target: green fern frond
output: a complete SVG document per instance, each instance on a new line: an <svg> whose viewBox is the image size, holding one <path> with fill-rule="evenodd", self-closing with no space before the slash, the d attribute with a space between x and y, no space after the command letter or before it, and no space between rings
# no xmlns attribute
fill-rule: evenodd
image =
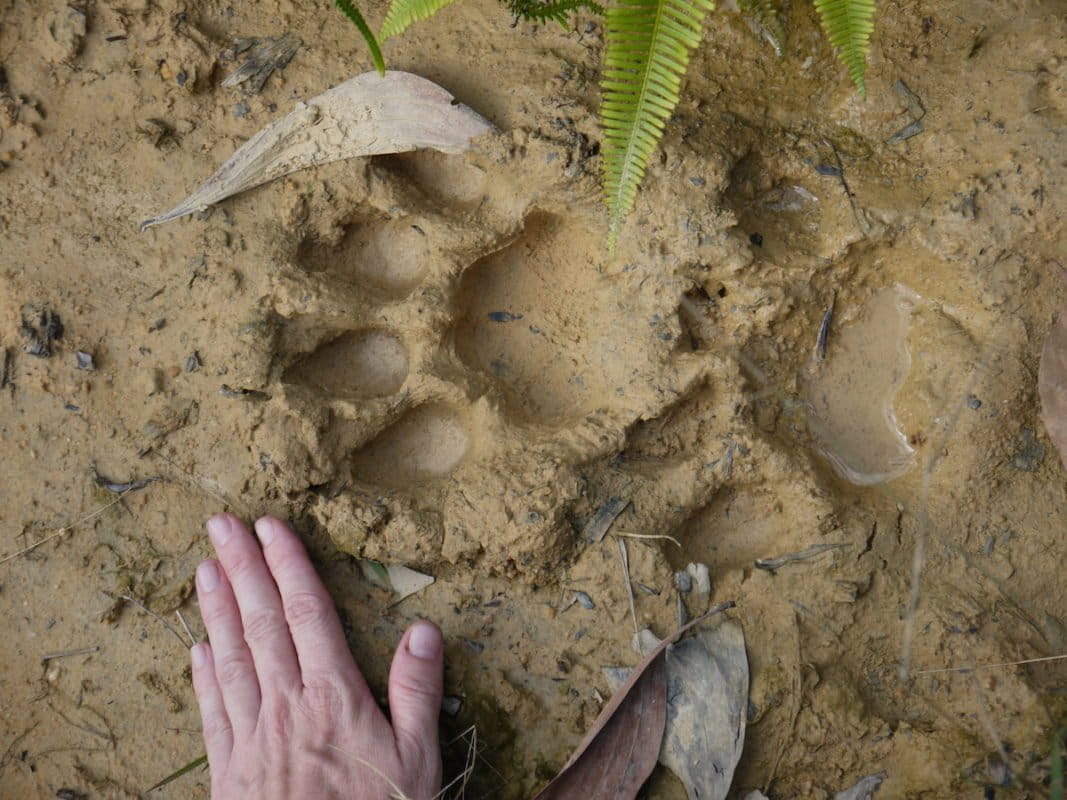
<svg viewBox="0 0 1067 800"><path fill-rule="evenodd" d="M623 219L633 206L650 158L661 139L666 122L678 104L682 80L693 50L701 43L704 16L715 7L713 0L618 0L606 12L606 44L602 84L603 96L600 113L604 133L603 150L604 191L610 217L609 247L613 249Z"/></svg>
<svg viewBox="0 0 1067 800"><path fill-rule="evenodd" d="M336 5L356 26L365 40L371 53L374 64L378 72L384 76L385 70L385 62L376 38L360 12L350 0L335 0Z"/></svg>
<svg viewBox="0 0 1067 800"><path fill-rule="evenodd" d="M603 6L589 0L503 0L509 11L517 17L529 21L545 23L553 20L566 28L571 14L583 8L598 14L604 14Z"/></svg>
<svg viewBox="0 0 1067 800"><path fill-rule="evenodd" d="M379 32L379 37L383 41L403 33L412 23L426 19L432 16L456 0L393 0Z"/></svg>
<svg viewBox="0 0 1067 800"><path fill-rule="evenodd" d="M757 25L770 42L776 53L780 58L783 54L786 37L785 29L778 11L778 0L738 0L738 8L752 17Z"/></svg>
<svg viewBox="0 0 1067 800"><path fill-rule="evenodd" d="M875 0L815 0L814 5L820 17L822 26L832 45L837 49L839 58L847 68L861 97L866 98L866 59L870 44L870 37L874 27L873 20L875 9Z"/></svg>

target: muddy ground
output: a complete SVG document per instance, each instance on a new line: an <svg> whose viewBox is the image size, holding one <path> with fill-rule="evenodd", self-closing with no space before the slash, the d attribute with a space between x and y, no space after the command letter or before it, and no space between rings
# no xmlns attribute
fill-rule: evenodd
<svg viewBox="0 0 1067 800"><path fill-rule="evenodd" d="M735 11L720 10L613 258L607 255L598 184L596 67L603 44L601 24L581 15L571 31L517 23L492 0L462 0L385 48L391 65L435 80L500 127L468 156L417 154L341 163L298 174L221 204L211 214L138 233L136 223L175 204L252 134L295 104L371 66L356 32L326 3L135 0L81 3L0 1L0 558L65 529L35 550L0 562L0 795L133 797L202 752L185 648L171 630L120 596L130 596L177 627L176 609L202 634L191 590L194 565L210 551L201 523L218 509L292 517L324 571L366 672L379 689L399 631L419 615L438 621L448 638L446 739L451 770L460 768L475 725L479 752L467 798L522 798L561 765L610 692L602 668L638 660L615 536L593 546L580 533L612 497L631 500L612 532L673 535L679 541L627 539L639 623L664 636L675 624L680 600L672 572L696 561L710 565L711 597L685 596L689 610L734 599L753 670L746 747L734 785L780 798L827 798L870 772L888 774L879 797L910 798L1043 797L1052 731L1064 722L1067 667L1062 660L960 673L929 671L1067 653L1064 468L1043 429L1035 382L1041 342L1063 300L1067 7L1063 2L882 2L870 60L869 99L859 100L817 28L810 4L790 2L788 48L780 61ZM289 33L303 42L290 63L251 94L223 87L235 38ZM356 558L407 565L435 575L436 584L399 604L366 577ZM207 774L194 771L158 795L207 797ZM770 571L754 564L816 545L841 545ZM679 784L659 774L648 796L683 798ZM96 481L158 480L119 497ZM824 360L815 351L821 320L834 305ZM922 578L911 594L918 545ZM385 5L364 4L376 24Z"/></svg>

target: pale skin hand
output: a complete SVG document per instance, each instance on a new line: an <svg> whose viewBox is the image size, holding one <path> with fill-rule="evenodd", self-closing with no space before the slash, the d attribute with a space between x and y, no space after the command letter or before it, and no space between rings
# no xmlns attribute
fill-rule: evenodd
<svg viewBox="0 0 1067 800"><path fill-rule="evenodd" d="M379 708L349 651L335 608L296 534L284 522L268 517L256 521L257 542L244 524L233 515L217 515L208 522L208 531L219 558L199 565L196 580L200 608L211 644L197 644L192 648L193 684L200 707L214 799L247 798L352 798L388 800L400 789L409 800L431 800L441 785L441 765L437 728L442 691L443 640L437 626L418 621L405 632L396 651L389 676L390 722Z"/></svg>

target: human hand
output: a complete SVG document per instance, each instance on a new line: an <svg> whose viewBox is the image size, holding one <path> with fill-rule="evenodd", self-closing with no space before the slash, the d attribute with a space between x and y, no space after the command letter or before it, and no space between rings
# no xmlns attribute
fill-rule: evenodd
<svg viewBox="0 0 1067 800"><path fill-rule="evenodd" d="M443 643L439 629L429 622L417 622L405 632L394 656L388 682L391 723L381 711L350 653L334 605L294 531L285 523L266 516L254 524L262 548L238 518L220 513L206 525L219 559L205 561L198 567L196 581L200 607L210 642L192 647L193 683L200 708L214 799L249 798L350 798L386 800L400 793L410 800L431 800L442 782L437 725L442 693Z"/></svg>

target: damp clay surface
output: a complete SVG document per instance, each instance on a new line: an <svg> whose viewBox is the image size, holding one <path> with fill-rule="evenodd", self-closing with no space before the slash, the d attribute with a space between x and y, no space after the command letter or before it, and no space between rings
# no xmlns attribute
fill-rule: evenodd
<svg viewBox="0 0 1067 800"><path fill-rule="evenodd" d="M334 596L353 650L382 702L391 650L405 625L422 616L440 623L448 640L443 742L450 777L464 764L473 725L479 750L465 797L523 800L561 766L612 692L603 669L637 663L617 533L673 539L625 538L637 624L665 636L678 620L678 569L707 563L712 594L682 596L690 613L729 599L745 632L751 675L746 738L733 796L758 788L775 800L828 799L868 774L886 772L878 798L1043 798L1052 732L1067 719L1064 660L960 672L932 672L1067 654L1067 594L1062 576L1067 480L1040 420L1035 378L1043 339L1063 300L1067 29L1061 1L879 3L865 102L855 95L805 3L789 3L789 41L780 60L735 10L719 9L613 255L600 200L596 70L604 40L600 21L580 13L570 30L519 23L491 0L457 2L385 46L390 65L434 80L497 127L466 156L422 152L330 164L291 175L142 234L136 225L195 188L255 133L303 101L371 67L357 33L328 3L0 2L0 560L0 797L134 797L203 752L184 645L130 596L178 628L176 609L202 635L192 584L194 566L211 552L202 523L215 510L293 518ZM224 87L235 39L290 34L303 44L256 92ZM436 582L398 604L359 559L427 572ZM194 769L158 795L207 798L208 775ZM624 508L600 543L583 533L604 507ZM683 800L682 786L657 772L647 797ZM823 359L814 358L821 322L832 304ZM120 497L107 486L156 479ZM374 27L385 5L363 6Z"/></svg>

